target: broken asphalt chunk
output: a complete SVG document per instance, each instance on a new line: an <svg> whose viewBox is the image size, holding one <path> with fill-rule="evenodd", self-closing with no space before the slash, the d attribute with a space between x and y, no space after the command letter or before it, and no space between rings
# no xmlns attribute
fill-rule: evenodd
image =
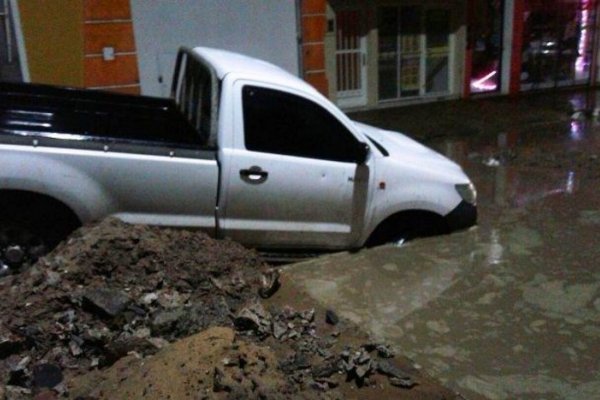
<svg viewBox="0 0 600 400"><path fill-rule="evenodd" d="M270 297L277 292L281 285L279 281L280 274L277 269L271 269L262 275L261 280L261 286L258 291L260 297L265 299Z"/></svg>
<svg viewBox="0 0 600 400"><path fill-rule="evenodd" d="M401 369L397 367L389 361L385 360L379 360L377 363L377 371L380 373L389 377L401 379L410 379L410 375Z"/></svg>
<svg viewBox="0 0 600 400"><path fill-rule="evenodd" d="M32 386L38 388L52 388L62 382L63 378L62 371L60 367L54 364L48 363L42 363L34 366L32 370Z"/></svg>
<svg viewBox="0 0 600 400"><path fill-rule="evenodd" d="M119 290L104 288L94 288L86 291L83 296L83 307L93 313L100 314L104 316L113 317L118 315L127 308L130 302L130 298L123 292Z"/></svg>
<svg viewBox="0 0 600 400"><path fill-rule="evenodd" d="M396 354L386 345L381 344L376 346L377 353L380 358L393 358Z"/></svg>
<svg viewBox="0 0 600 400"><path fill-rule="evenodd" d="M337 325L339 322L339 318L336 313L332 310L326 310L325 320L326 322L327 323L331 325Z"/></svg>
<svg viewBox="0 0 600 400"><path fill-rule="evenodd" d="M335 374L339 372L339 368L337 363L327 363L313 367L311 372L314 379L321 378L328 378Z"/></svg>
<svg viewBox="0 0 600 400"><path fill-rule="evenodd" d="M389 381L391 385L407 389L410 389L417 385L416 381L415 383L411 378L403 378L389 377Z"/></svg>
<svg viewBox="0 0 600 400"><path fill-rule="evenodd" d="M253 300L246 304L236 315L234 319L234 324L237 330L242 331L252 331L256 334L262 337L265 337L271 334L271 317L270 315L259 302Z"/></svg>
<svg viewBox="0 0 600 400"><path fill-rule="evenodd" d="M173 310L167 310L158 312L153 319L151 324L152 328L152 332L156 334L161 333L165 333L172 330L179 320L185 317L185 312L181 309L175 309Z"/></svg>
<svg viewBox="0 0 600 400"><path fill-rule="evenodd" d="M287 326L279 322L274 322L273 325L273 336L278 340L282 340L287 331Z"/></svg>
<svg viewBox="0 0 600 400"><path fill-rule="evenodd" d="M2 324L0 322L0 359L3 359L22 350L24 343L24 339L21 337L14 334L7 328Z"/></svg>

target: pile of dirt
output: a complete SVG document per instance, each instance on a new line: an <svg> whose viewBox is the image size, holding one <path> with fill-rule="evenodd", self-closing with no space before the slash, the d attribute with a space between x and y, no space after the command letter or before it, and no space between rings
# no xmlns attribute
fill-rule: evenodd
<svg viewBox="0 0 600 400"><path fill-rule="evenodd" d="M83 228L28 270L0 280L0 376L5 384L29 387L36 386L35 366L45 365L54 370L81 372L97 367L109 366L128 352L135 351L142 355L152 354L168 342L216 325L231 326L231 313L248 300L255 297L264 280L263 272L268 273L268 266L261 261L257 254L231 241L216 241L202 233L125 224L115 219L108 219L97 225Z"/></svg>
<svg viewBox="0 0 600 400"><path fill-rule="evenodd" d="M72 396L105 399L185 399L220 398L224 397L244 399L255 398L265 398L274 399L290 397L290 387L282 373L277 368L277 361L271 349L235 339L235 333L231 328L209 328L209 329L174 343L151 357L143 359L132 355L122 358L109 369L102 371L98 370L74 381L69 389Z"/></svg>
<svg viewBox="0 0 600 400"><path fill-rule="evenodd" d="M395 355L386 346L371 342L351 343L342 338L348 330L332 311L298 310L285 306L264 307L261 299L271 296L279 287L278 272L261 261L256 253L230 241L213 240L203 233L125 224L115 219L108 219L96 225L83 228L24 273L0 279L0 399L73 397L92 399L133 398L285 398L330 399L347 397L347 391L362 388L408 391L419 383L413 378L419 373L398 368L390 359Z"/></svg>

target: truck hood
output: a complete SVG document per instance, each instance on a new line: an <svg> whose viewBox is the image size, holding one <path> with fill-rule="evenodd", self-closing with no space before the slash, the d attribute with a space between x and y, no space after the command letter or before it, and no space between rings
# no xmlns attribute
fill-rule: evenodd
<svg viewBox="0 0 600 400"><path fill-rule="evenodd" d="M368 137L377 142L382 146L390 153L390 157L400 162L414 166L423 167L431 172L435 171L438 175L450 175L456 183L469 182L468 178L460 166L446 157L399 132L385 130L359 122L354 122L357 127Z"/></svg>

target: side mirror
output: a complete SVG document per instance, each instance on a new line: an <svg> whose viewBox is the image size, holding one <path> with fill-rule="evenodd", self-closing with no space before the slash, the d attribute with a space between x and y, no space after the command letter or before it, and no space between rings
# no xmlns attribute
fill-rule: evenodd
<svg viewBox="0 0 600 400"><path fill-rule="evenodd" d="M356 154L356 158L355 160L357 164L361 165L366 163L368 156L370 152L370 147L367 143L359 142L357 148Z"/></svg>

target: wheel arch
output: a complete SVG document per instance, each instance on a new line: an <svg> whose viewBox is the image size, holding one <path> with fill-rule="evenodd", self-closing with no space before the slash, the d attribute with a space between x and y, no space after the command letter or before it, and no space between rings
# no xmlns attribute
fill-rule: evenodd
<svg viewBox="0 0 600 400"><path fill-rule="evenodd" d="M27 190L9 189L0 189L0 219L14 219L19 218L28 223L53 224L60 224L55 228L61 231L71 231L78 227L83 223L73 209L63 202L49 195Z"/></svg>
<svg viewBox="0 0 600 400"><path fill-rule="evenodd" d="M411 228L408 240L418 237L425 237L449 233L450 229L445 217L433 211L422 209L410 209L399 211L390 215L377 224L368 235L365 245L370 247L388 243L398 236L403 228Z"/></svg>

